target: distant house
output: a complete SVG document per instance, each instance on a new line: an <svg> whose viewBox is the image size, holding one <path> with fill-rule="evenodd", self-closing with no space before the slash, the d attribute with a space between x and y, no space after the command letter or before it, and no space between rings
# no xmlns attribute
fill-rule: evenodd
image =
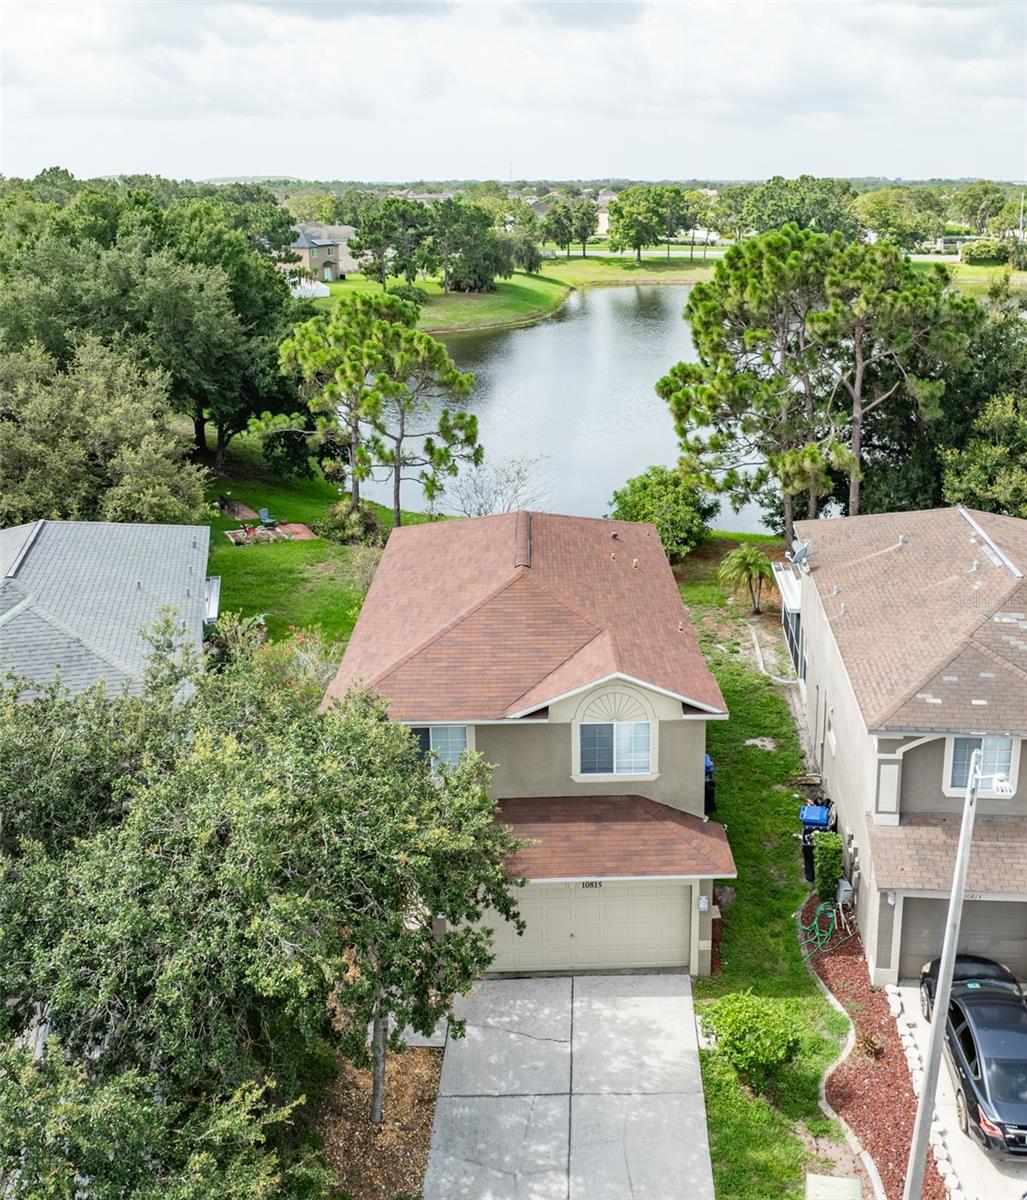
<svg viewBox="0 0 1027 1200"><path fill-rule="evenodd" d="M713 879L734 878L735 867L723 826L704 818L706 723L728 718L724 700L704 658L656 531L650 525L540 513L520 512L394 529L325 704L339 699L357 682L386 699L392 719L408 726L425 753L450 764L471 749L495 766L490 785L501 819L526 843L507 865L511 875L529 880L517 901L527 926L522 938L504 921L495 919L495 971L684 967L697 976L711 973Z"/></svg>
<svg viewBox="0 0 1027 1200"><path fill-rule="evenodd" d="M972 752L982 751L984 780L974 834L959 948L1003 961L1022 980L1027 974L1027 521L959 508L799 521L793 564L775 564L786 640L796 670L816 768L837 806L839 831L845 839L845 868L875 985L917 977L923 963L941 953L963 802Z"/></svg>
<svg viewBox="0 0 1027 1200"><path fill-rule="evenodd" d="M0 675L11 671L43 689L57 677L73 692L79 692L104 679L110 690L138 692L151 648L146 636L165 612L172 612L180 625L184 643L200 649L204 624L218 615L220 579L205 577L210 530L204 526L151 525L45 520L0 530Z"/></svg>
<svg viewBox="0 0 1027 1200"><path fill-rule="evenodd" d="M349 242L356 232L355 227L344 225L318 225L306 223L298 226L298 237L289 247L290 251L299 258L299 265L316 279L322 282L333 282L359 270L359 265L349 252Z"/></svg>

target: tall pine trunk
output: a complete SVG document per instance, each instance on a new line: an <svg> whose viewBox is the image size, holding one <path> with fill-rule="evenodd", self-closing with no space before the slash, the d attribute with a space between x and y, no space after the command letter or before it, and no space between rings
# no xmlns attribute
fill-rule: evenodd
<svg viewBox="0 0 1027 1200"><path fill-rule="evenodd" d="M849 516L859 516L860 496L860 464L862 433L862 405L861 396L857 395L854 399L852 416L850 449L853 457L853 467L850 476L848 511Z"/></svg>
<svg viewBox="0 0 1027 1200"><path fill-rule="evenodd" d="M382 1000L380 996L376 1000L373 1020L372 1049L373 1056L371 1122L375 1125L380 1125L383 1118L384 1090L386 1057L387 1017L383 1011Z"/></svg>
<svg viewBox="0 0 1027 1200"><path fill-rule="evenodd" d="M784 538L786 547L790 550L794 537L794 511L793 498L791 494L783 491L782 496L783 506Z"/></svg>
<svg viewBox="0 0 1027 1200"><path fill-rule="evenodd" d="M354 510L358 510L360 503L360 482L357 469L357 452L359 444L359 422L356 417L352 417L349 422L350 442L350 466L351 478L350 483L351 505Z"/></svg>
<svg viewBox="0 0 1027 1200"><path fill-rule="evenodd" d="M224 474L227 448L229 440L229 436L225 425L219 422L216 427L216 449L214 469L216 474Z"/></svg>

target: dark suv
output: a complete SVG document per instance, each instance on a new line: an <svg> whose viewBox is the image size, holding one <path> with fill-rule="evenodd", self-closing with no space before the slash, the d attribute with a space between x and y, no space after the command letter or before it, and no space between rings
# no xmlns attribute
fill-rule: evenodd
<svg viewBox="0 0 1027 1200"><path fill-rule="evenodd" d="M977 1138L989 1151L1027 1157L1027 1004L1018 986L998 979L965 980L953 985L946 1026L946 1057L956 1092L957 1117L962 1131Z"/></svg>

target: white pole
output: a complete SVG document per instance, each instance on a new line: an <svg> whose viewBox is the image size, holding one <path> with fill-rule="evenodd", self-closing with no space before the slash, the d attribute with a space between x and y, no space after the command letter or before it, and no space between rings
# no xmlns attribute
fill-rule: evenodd
<svg viewBox="0 0 1027 1200"><path fill-rule="evenodd" d="M946 929L932 1014L929 1043L902 1200L922 1200L922 1195L931 1122L933 1113L955 961L957 950L977 801L981 780L982 749L975 749L971 757L960 835L957 851Z"/></svg>

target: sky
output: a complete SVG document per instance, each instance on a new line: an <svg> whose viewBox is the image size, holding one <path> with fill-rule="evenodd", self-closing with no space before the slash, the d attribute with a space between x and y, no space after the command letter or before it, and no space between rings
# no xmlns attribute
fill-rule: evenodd
<svg viewBox="0 0 1027 1200"><path fill-rule="evenodd" d="M192 179L246 175L359 180L593 178L753 179L776 174L1023 179L1027 174L1027 2L860 3L825 0L797 3L506 0L343 0L236 3L60 3L1 0L0 13L0 173L25 177L57 164L80 176L143 172Z"/></svg>

